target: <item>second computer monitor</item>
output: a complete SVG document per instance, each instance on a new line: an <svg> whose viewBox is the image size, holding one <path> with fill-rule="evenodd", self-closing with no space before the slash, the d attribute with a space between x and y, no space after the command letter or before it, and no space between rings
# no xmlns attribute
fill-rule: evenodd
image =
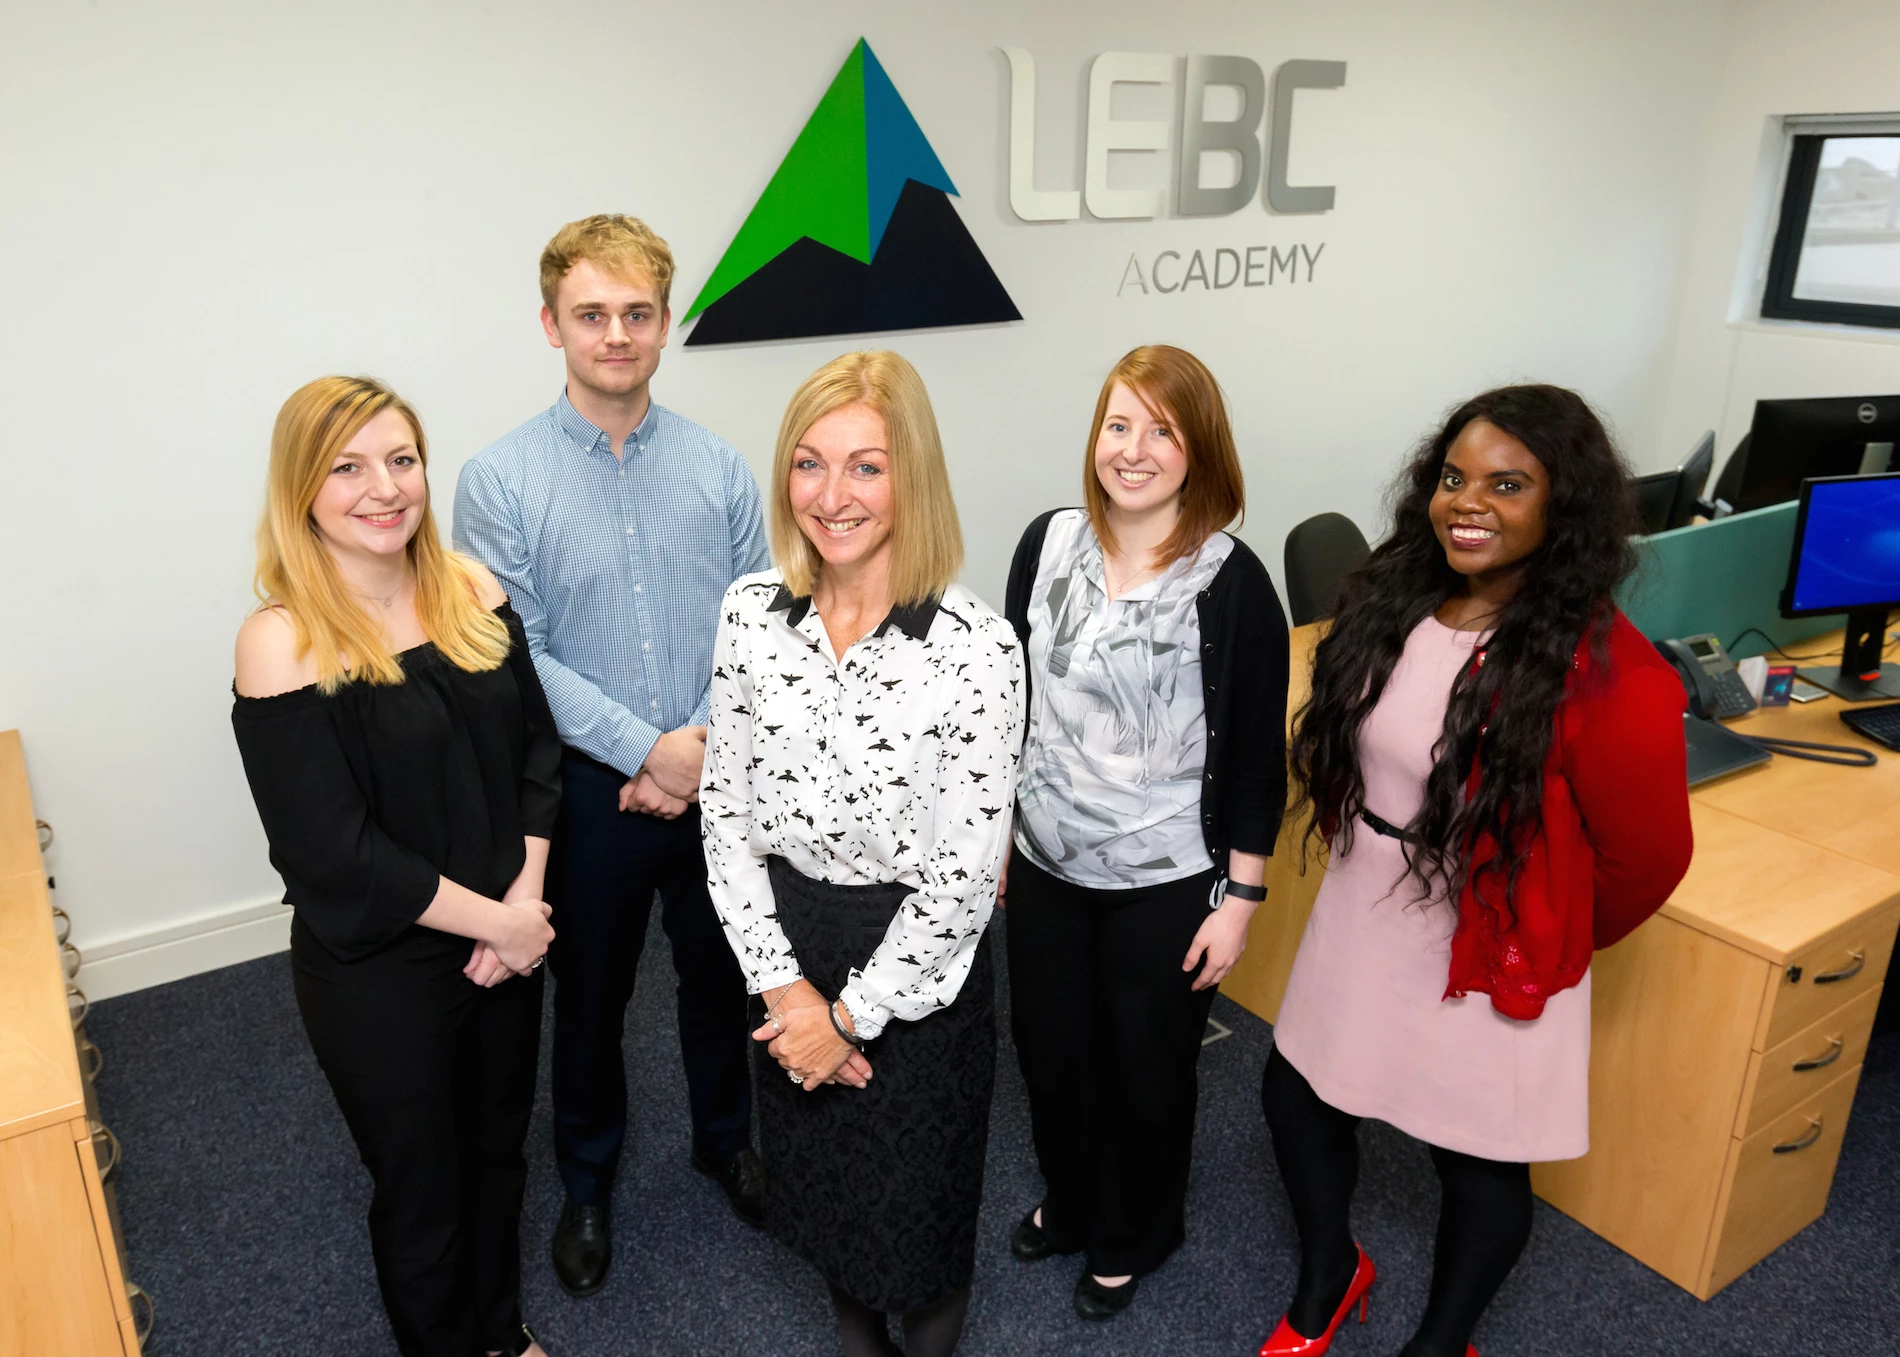
<svg viewBox="0 0 1900 1357"><path fill-rule="evenodd" d="M1895 444L1900 441L1900 395L1757 401L1735 510L1746 511L1798 499L1804 479L1884 473L1891 468Z"/></svg>

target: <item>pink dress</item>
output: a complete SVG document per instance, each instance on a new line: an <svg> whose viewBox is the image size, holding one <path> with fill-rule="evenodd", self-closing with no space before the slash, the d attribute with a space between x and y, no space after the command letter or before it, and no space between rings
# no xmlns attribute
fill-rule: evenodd
<svg viewBox="0 0 1900 1357"><path fill-rule="evenodd" d="M1445 1000L1455 910L1439 895L1424 901L1406 873L1401 844L1359 823L1350 854L1333 856L1302 938L1275 1029L1276 1046L1328 1104L1352 1114L1380 1119L1429 1144L1488 1159L1515 1162L1571 1159L1587 1152L1590 977L1552 997L1539 1019L1519 1022L1497 1013L1483 993ZM1407 824L1420 807L1453 680L1470 658L1480 633L1455 631L1429 616L1415 629L1376 708L1361 731L1360 752L1368 808L1392 824Z"/></svg>

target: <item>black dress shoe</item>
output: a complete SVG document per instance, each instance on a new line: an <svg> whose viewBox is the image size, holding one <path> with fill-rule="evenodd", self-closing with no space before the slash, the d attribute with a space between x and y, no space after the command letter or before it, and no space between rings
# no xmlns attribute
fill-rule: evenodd
<svg viewBox="0 0 1900 1357"><path fill-rule="evenodd" d="M612 1256L611 1233L607 1207L603 1205L583 1205L569 1198L562 1210L552 1242L552 1259L559 1283L569 1295L577 1297L589 1296L600 1290L606 1280Z"/></svg>
<svg viewBox="0 0 1900 1357"><path fill-rule="evenodd" d="M691 1161L695 1169L718 1182L724 1191L735 1214L749 1225L762 1225L764 1221L765 1170L755 1151L749 1145L723 1161L708 1153L695 1149Z"/></svg>
<svg viewBox="0 0 1900 1357"><path fill-rule="evenodd" d="M1039 1261L1054 1255L1057 1251L1049 1241L1045 1232L1035 1221L1036 1214L1041 1208L1037 1207L1028 1212L1016 1228L1010 1242L1011 1253L1018 1259L1025 1262Z"/></svg>
<svg viewBox="0 0 1900 1357"><path fill-rule="evenodd" d="M1074 1307L1078 1315L1085 1320L1100 1321L1110 1319L1125 1309L1131 1303L1138 1286L1139 1279L1133 1277L1118 1287L1107 1287L1097 1282L1092 1274L1085 1271L1079 1279L1074 1292Z"/></svg>

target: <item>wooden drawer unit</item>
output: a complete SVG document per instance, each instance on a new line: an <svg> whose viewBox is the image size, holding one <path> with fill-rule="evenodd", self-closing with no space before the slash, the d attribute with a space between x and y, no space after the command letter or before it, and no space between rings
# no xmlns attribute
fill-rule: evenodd
<svg viewBox="0 0 1900 1357"><path fill-rule="evenodd" d="M1697 803L1692 806L1698 848L1689 874L1664 911L1594 961L1590 1153L1579 1160L1533 1166L1533 1185L1545 1199L1704 1300L1822 1214L1900 919L1900 876Z"/></svg>
<svg viewBox="0 0 1900 1357"><path fill-rule="evenodd" d="M1750 1060L1735 1130L1736 1137L1743 1137L1794 1107L1807 1095L1833 1081L1841 1073L1859 1066L1865 1056L1882 990L1877 986L1768 1050L1756 1054Z"/></svg>
<svg viewBox="0 0 1900 1357"><path fill-rule="evenodd" d="M75 1042L17 731L0 732L0 1353L77 1357L138 1357L140 1349L107 1192L101 1176Z"/></svg>

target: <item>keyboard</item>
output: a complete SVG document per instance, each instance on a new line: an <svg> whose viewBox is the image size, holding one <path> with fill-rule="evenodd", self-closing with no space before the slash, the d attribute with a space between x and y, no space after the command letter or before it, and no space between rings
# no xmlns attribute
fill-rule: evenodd
<svg viewBox="0 0 1900 1357"><path fill-rule="evenodd" d="M1840 719L1858 733L1892 750L1900 751L1900 702L1868 707L1850 707L1840 712Z"/></svg>

